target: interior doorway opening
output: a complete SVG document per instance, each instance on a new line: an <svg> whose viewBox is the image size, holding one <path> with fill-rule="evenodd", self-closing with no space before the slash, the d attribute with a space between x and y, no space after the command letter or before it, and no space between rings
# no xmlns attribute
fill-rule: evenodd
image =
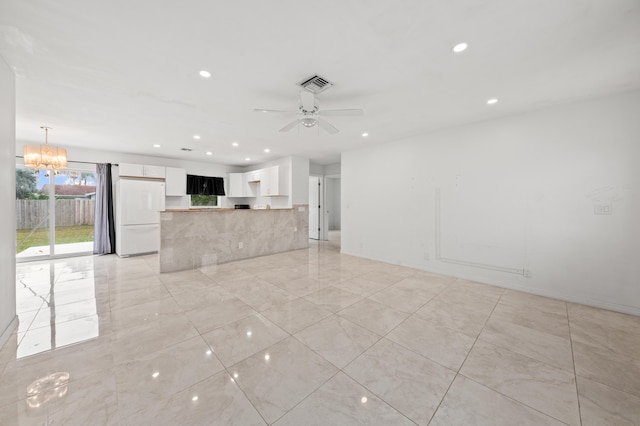
<svg viewBox="0 0 640 426"><path fill-rule="evenodd" d="M340 245L341 221L341 180L340 175L328 175L324 176L309 176L309 238L315 240L329 241L333 244Z"/></svg>

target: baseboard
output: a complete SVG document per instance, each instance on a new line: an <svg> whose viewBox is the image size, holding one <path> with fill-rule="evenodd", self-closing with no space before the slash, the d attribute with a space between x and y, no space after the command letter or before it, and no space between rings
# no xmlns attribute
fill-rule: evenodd
<svg viewBox="0 0 640 426"><path fill-rule="evenodd" d="M619 312L636 316L640 316L640 307L625 305L583 297L577 297L573 295L569 295L559 292L551 292L519 285L503 281L487 279L479 279L471 274L457 273L453 274L449 271L440 270L437 268L426 268L421 265L402 264L384 259L364 256L360 254L350 253L341 249L342 254L348 255L395 265L402 266L423 271L435 273L491 285L512 290L519 291L578 304Z"/></svg>
<svg viewBox="0 0 640 426"><path fill-rule="evenodd" d="M4 344L8 341L13 332L17 327L19 322L17 314L0 335L0 348L2 348Z"/></svg>

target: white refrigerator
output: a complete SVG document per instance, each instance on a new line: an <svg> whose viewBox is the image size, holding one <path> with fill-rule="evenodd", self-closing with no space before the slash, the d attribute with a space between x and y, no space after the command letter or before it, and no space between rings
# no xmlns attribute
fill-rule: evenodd
<svg viewBox="0 0 640 426"><path fill-rule="evenodd" d="M160 216L159 212L165 209L165 183L157 180L127 179L120 179L116 184L116 253L120 256L127 256L155 252L159 251L160 239Z"/></svg>

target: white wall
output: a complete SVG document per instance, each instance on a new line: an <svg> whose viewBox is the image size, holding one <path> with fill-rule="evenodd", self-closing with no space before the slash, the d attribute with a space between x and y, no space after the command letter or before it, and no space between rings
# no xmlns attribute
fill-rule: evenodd
<svg viewBox="0 0 640 426"><path fill-rule="evenodd" d="M521 115L451 129L366 149L342 153L342 252L350 254L448 274L511 288L640 315L640 122L640 91L601 99L558 106ZM595 214L597 209L610 209L610 214Z"/></svg>
<svg viewBox="0 0 640 426"><path fill-rule="evenodd" d="M308 158L296 157L291 157L292 171L292 191L291 196L293 205L302 204L307 204L309 200L309 189L308 182L310 171L310 164Z"/></svg>
<svg viewBox="0 0 640 426"><path fill-rule="evenodd" d="M325 174L324 172L324 168L325 166L318 164L310 162L309 169L309 174L315 176L321 176Z"/></svg>
<svg viewBox="0 0 640 426"><path fill-rule="evenodd" d="M0 56L0 182L0 204L6 206L13 206L15 202L15 155L16 150L15 137L15 80L13 72ZM15 210L11 208L4 208L0 225L0 348L6 342L17 325L18 321L16 314L16 293L15 244L16 236L15 232L16 222Z"/></svg>
<svg viewBox="0 0 640 426"><path fill-rule="evenodd" d="M335 163L326 165L322 165L314 163L310 163L309 168L309 174L315 176L336 175L340 175L341 163Z"/></svg>
<svg viewBox="0 0 640 426"><path fill-rule="evenodd" d="M326 175L340 175L341 171L341 163L336 163L332 164L326 165L324 167L323 174Z"/></svg>

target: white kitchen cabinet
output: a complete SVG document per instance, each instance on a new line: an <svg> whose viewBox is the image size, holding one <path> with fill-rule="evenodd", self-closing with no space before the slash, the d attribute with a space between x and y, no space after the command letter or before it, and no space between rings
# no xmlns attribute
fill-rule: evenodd
<svg viewBox="0 0 640 426"><path fill-rule="evenodd" d="M262 180L263 174L263 169L247 172L245 173L247 177L247 182L251 183L254 182L259 182Z"/></svg>
<svg viewBox="0 0 640 426"><path fill-rule="evenodd" d="M181 168L166 167L165 188L166 192L166 196L186 196L186 170Z"/></svg>
<svg viewBox="0 0 640 426"><path fill-rule="evenodd" d="M119 176L142 177L144 176L144 166L137 164L133 164L119 163Z"/></svg>
<svg viewBox="0 0 640 426"><path fill-rule="evenodd" d="M166 174L166 168L162 166L141 165L137 164L123 163L119 163L119 177L138 177L155 178L164 179Z"/></svg>
<svg viewBox="0 0 640 426"><path fill-rule="evenodd" d="M229 183L227 197L256 197L257 188L259 184L259 181L251 180L249 179L256 179L262 177L251 172L247 172L245 173L229 173L228 175Z"/></svg>
<svg viewBox="0 0 640 426"><path fill-rule="evenodd" d="M153 178L165 178L166 176L166 168L163 166L158 166L144 165L143 168L144 177Z"/></svg>
<svg viewBox="0 0 640 426"><path fill-rule="evenodd" d="M260 183L256 181L249 181L250 176L249 173L243 173L243 193L245 197L256 197L257 195L257 190L258 186Z"/></svg>
<svg viewBox="0 0 640 426"><path fill-rule="evenodd" d="M228 181L229 181L227 197L244 197L244 173L228 173Z"/></svg>
<svg viewBox="0 0 640 426"><path fill-rule="evenodd" d="M263 170L263 177L260 182L260 187L261 195L266 196L284 196L288 195L288 182L284 172L284 168L277 166L273 166Z"/></svg>

